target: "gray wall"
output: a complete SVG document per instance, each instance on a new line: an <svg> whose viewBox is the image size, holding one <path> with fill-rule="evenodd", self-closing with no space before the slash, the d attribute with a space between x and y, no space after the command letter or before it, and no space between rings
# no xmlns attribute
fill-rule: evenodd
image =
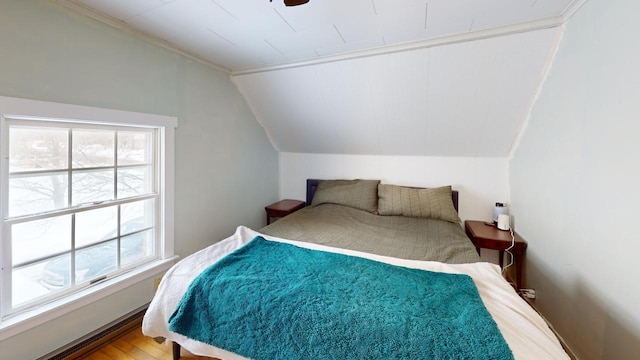
<svg viewBox="0 0 640 360"><path fill-rule="evenodd" d="M630 0L591 0L568 22L551 69L532 112L529 124L510 164L511 201L516 230L529 241L526 269L527 286L537 288L537 305L582 359L637 359L640 351L640 286L637 259L640 249L640 230L638 224L640 197L640 105L640 41L639 2Z"/></svg>
<svg viewBox="0 0 640 360"><path fill-rule="evenodd" d="M230 235L240 223L257 229L264 225L264 206L278 199L278 155L227 74L161 48L45 1L33 0L0 0L0 95L175 116L180 120L176 131L175 248L177 254L186 255ZM152 296L153 278L138 285L37 328L0 342L0 351L3 357L18 359L34 358L57 348L148 302Z"/></svg>

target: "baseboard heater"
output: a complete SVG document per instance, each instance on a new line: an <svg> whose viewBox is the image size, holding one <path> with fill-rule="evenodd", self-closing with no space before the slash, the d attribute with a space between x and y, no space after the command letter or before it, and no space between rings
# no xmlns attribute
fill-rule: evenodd
<svg viewBox="0 0 640 360"><path fill-rule="evenodd" d="M70 360L79 358L85 355L135 327L140 325L147 308L147 304L115 320L71 343L64 346L36 360Z"/></svg>

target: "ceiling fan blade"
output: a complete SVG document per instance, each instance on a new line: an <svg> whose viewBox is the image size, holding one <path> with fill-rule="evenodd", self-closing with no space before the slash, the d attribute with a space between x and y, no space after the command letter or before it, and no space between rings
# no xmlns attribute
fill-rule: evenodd
<svg viewBox="0 0 640 360"><path fill-rule="evenodd" d="M294 6L301 5L307 3L308 3L309 0L284 0L284 4L287 6Z"/></svg>

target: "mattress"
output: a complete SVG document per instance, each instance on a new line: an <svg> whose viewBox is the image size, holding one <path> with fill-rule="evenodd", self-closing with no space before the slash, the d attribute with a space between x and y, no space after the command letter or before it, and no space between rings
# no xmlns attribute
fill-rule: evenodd
<svg viewBox="0 0 640 360"><path fill-rule="evenodd" d="M459 224L443 220L397 216L383 216L346 206L331 204L323 204L313 207L306 207L261 229L260 232L277 237L307 242L339 248L411 260L427 260L453 264L478 262L480 259L475 248Z"/></svg>

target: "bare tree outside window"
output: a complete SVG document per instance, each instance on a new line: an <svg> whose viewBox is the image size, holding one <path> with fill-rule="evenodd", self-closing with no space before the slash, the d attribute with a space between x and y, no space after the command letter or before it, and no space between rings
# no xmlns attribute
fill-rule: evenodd
<svg viewBox="0 0 640 360"><path fill-rule="evenodd" d="M30 128L16 127L10 129L10 162L10 200L9 215L13 216L63 208L67 206L67 198L65 194L68 187L68 181L64 173L68 167L68 145L69 139L68 130L54 129L39 129L35 131Z"/></svg>
<svg viewBox="0 0 640 360"><path fill-rule="evenodd" d="M150 133L118 132L118 171L115 171L116 159L116 131L71 131L67 129L46 129L12 128L10 138L10 186L12 190L10 202L10 216L15 216L64 208L69 206L69 181L71 181L71 205L116 199L116 190L123 193L117 197L122 198L147 193L151 190L151 166ZM69 179L69 142L72 142L71 161L71 179Z"/></svg>

